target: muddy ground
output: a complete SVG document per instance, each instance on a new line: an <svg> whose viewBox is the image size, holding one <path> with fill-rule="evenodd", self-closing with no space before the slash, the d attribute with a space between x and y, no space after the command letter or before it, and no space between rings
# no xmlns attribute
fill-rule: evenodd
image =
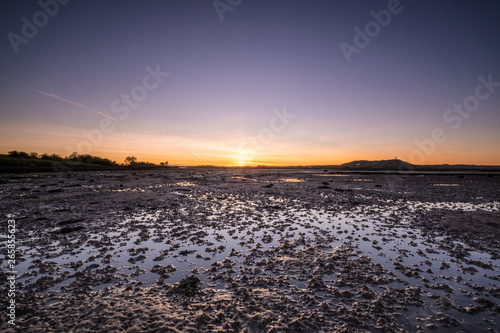
<svg viewBox="0 0 500 333"><path fill-rule="evenodd" d="M8 332L402 332L498 332L500 325L500 175L446 174L401 175L387 174L343 174L328 170L226 169L211 170L166 168L162 170L12 174L0 175L2 254L6 257L7 218L16 220L16 326L10 327L4 311L0 323L0 330ZM1 303L8 304L6 259L0 278L2 284Z"/></svg>

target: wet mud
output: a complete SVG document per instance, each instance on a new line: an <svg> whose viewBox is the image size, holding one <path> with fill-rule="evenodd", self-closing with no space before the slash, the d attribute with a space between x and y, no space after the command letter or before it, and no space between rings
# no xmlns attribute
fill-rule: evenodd
<svg viewBox="0 0 500 333"><path fill-rule="evenodd" d="M496 332L500 324L500 175L444 175L346 174L327 170L247 169L166 169L162 170L48 173L1 176L2 216L16 219L17 261L16 326L11 328L5 315L0 320L0 331L11 332L371 332ZM1 279L7 291L7 273L3 269ZM5 245L7 228L2 225L2 240ZM7 304L7 294L2 292L2 304Z"/></svg>

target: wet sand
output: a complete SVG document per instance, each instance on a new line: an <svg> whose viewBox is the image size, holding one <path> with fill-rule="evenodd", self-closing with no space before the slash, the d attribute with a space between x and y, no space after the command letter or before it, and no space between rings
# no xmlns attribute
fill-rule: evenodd
<svg viewBox="0 0 500 333"><path fill-rule="evenodd" d="M344 174L321 170L253 169L166 169L162 170L49 173L0 176L3 217L12 214L17 226L17 263L16 326L12 329L3 314L0 324L0 331L29 332L315 332L498 332L500 309L500 175L440 175ZM3 269L1 279L5 291L7 276ZM2 292L2 304L7 304L7 294ZM7 229L2 227L2 240L6 239ZM187 276L191 279L186 289Z"/></svg>

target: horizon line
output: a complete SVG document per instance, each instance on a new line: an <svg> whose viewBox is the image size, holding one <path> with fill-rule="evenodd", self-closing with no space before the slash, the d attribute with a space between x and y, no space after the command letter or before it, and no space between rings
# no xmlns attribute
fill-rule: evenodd
<svg viewBox="0 0 500 333"><path fill-rule="evenodd" d="M452 164L448 163L434 164L414 164L398 158L392 158L390 159L376 159L372 160L364 159L357 159L338 164L292 164L284 165L268 163L246 162L247 163L251 163L252 165L225 164L183 164L177 163L173 164L169 164L166 166L183 167L218 167L241 168L254 168L263 167L280 168L278 167L286 168L315 167L319 168L324 167L338 167L355 162L370 162L393 161L399 161L414 166L420 167L443 166L463 166L486 167L500 167L500 164L479 164L457 163ZM90 154L77 154L80 155L88 155L109 160L122 167L125 163L119 163L108 158ZM64 157L54 153L51 154L47 153L38 154L38 156L46 154L49 155L57 155L64 159L68 158L69 156ZM139 161L139 162L151 163L156 166L161 166L159 162ZM4 153L0 153L0 155L8 156L8 152ZM20 150L17 152L26 152ZM13 152L17 150L9 150ZM132 157L136 155L128 155ZM31 152L27 154L33 153Z"/></svg>

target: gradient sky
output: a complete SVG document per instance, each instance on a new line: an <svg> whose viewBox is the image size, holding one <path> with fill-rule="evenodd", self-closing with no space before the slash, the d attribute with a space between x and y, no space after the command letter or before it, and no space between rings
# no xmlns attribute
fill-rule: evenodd
<svg viewBox="0 0 500 333"><path fill-rule="evenodd" d="M127 1L67 0L52 17L39 12L43 10L37 1L2 1L0 57L0 153L15 150L54 153L66 156L75 151L109 158L121 163L127 155L135 155L139 160L187 165L243 165L264 164L287 165L338 164L357 159L386 159L396 157L417 164L458 163L500 165L500 86L479 87L480 78L500 83L500 2L492 1L399 1L271 0L218 1L231 8L219 16L213 1L195 0ZM387 10L388 6L394 10L390 22L371 32L370 42L347 60L340 47L342 42L355 46L355 27L376 29L371 11ZM140 98L133 109L119 99L133 92ZM24 33L33 34L20 43L26 21L32 24L35 20L40 26L36 35L25 26ZM474 111L457 112L449 109L466 102ZM156 81L148 73L148 68L166 73ZM283 123L275 114L284 112L292 115ZM103 133L102 125L113 126ZM482 100L474 97L478 88ZM18 42L16 54L12 39ZM143 79L150 90L143 90ZM41 0L49 4L56 0Z"/></svg>

